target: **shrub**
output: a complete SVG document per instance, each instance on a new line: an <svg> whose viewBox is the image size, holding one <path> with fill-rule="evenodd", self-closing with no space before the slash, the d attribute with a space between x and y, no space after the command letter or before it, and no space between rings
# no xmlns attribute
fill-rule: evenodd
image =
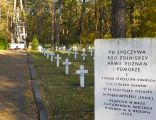
<svg viewBox="0 0 156 120"><path fill-rule="evenodd" d="M0 49L2 50L7 49L8 45L7 40L4 38L0 38Z"/></svg>
<svg viewBox="0 0 156 120"><path fill-rule="evenodd" d="M39 42L36 36L33 36L32 45L32 49L35 50L36 50L39 44Z"/></svg>

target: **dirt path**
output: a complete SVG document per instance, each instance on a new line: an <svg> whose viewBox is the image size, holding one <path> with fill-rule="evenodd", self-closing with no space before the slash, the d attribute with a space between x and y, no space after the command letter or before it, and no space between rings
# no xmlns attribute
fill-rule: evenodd
<svg viewBox="0 0 156 120"><path fill-rule="evenodd" d="M10 50L6 51L0 51L0 120L37 120L36 108L32 91L31 81L28 63L28 57L26 53L26 51L20 50Z"/></svg>

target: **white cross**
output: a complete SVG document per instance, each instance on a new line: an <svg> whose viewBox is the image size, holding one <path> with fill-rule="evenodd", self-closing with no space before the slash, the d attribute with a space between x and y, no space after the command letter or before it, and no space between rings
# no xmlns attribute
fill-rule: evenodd
<svg viewBox="0 0 156 120"><path fill-rule="evenodd" d="M68 55L69 56L70 56L71 50L71 49L70 47L67 51Z"/></svg>
<svg viewBox="0 0 156 120"><path fill-rule="evenodd" d="M43 47L40 45L38 47L38 51L41 52L42 52Z"/></svg>
<svg viewBox="0 0 156 120"><path fill-rule="evenodd" d="M76 46L72 46L72 50L74 51L74 47Z"/></svg>
<svg viewBox="0 0 156 120"><path fill-rule="evenodd" d="M85 73L88 73L88 70L84 70L84 65L80 65L80 70L76 70L76 74L79 74L80 76L80 87L84 87L85 86L84 83L84 77Z"/></svg>
<svg viewBox="0 0 156 120"><path fill-rule="evenodd" d="M85 52L80 55L83 57L83 61L87 60L86 59L87 54Z"/></svg>
<svg viewBox="0 0 156 120"><path fill-rule="evenodd" d="M53 58L55 54L52 52L49 54L51 57L51 62L53 62Z"/></svg>
<svg viewBox="0 0 156 120"><path fill-rule="evenodd" d="M56 45L55 50L58 51L58 46L57 47Z"/></svg>
<svg viewBox="0 0 156 120"><path fill-rule="evenodd" d="M90 49L91 56L93 56L93 49Z"/></svg>
<svg viewBox="0 0 156 120"><path fill-rule="evenodd" d="M55 58L57 61L57 67L59 67L59 60L62 58L58 56L60 55L58 53L57 56Z"/></svg>
<svg viewBox="0 0 156 120"><path fill-rule="evenodd" d="M84 49L83 47L82 52L85 53L86 51L85 47Z"/></svg>
<svg viewBox="0 0 156 120"><path fill-rule="evenodd" d="M93 45L92 49L94 50L95 49Z"/></svg>
<svg viewBox="0 0 156 120"><path fill-rule="evenodd" d="M75 61L77 58L77 56L78 52L76 51L75 50L74 55Z"/></svg>
<svg viewBox="0 0 156 120"><path fill-rule="evenodd" d="M77 46L73 46L72 49L73 47L73 51L77 51L78 47L77 49Z"/></svg>
<svg viewBox="0 0 156 120"><path fill-rule="evenodd" d="M64 60L66 61L62 63L64 64L62 65L65 65L65 74L68 75L69 73L69 65L71 65L71 61L70 63L68 58Z"/></svg>
<svg viewBox="0 0 156 120"><path fill-rule="evenodd" d="M47 50L47 60L49 58L49 54L50 54Z"/></svg>
<svg viewBox="0 0 156 120"><path fill-rule="evenodd" d="M44 56L46 56L47 52L46 48L45 50L44 48Z"/></svg>
<svg viewBox="0 0 156 120"><path fill-rule="evenodd" d="M62 48L63 51L66 51L66 47L64 45Z"/></svg>
<svg viewBox="0 0 156 120"><path fill-rule="evenodd" d="M42 49L41 53L44 54L45 48L42 48Z"/></svg>
<svg viewBox="0 0 156 120"><path fill-rule="evenodd" d="M62 49L62 47L58 47L58 50L61 51Z"/></svg>
<svg viewBox="0 0 156 120"><path fill-rule="evenodd" d="M90 45L88 48L89 52L90 52L92 48L91 47Z"/></svg>

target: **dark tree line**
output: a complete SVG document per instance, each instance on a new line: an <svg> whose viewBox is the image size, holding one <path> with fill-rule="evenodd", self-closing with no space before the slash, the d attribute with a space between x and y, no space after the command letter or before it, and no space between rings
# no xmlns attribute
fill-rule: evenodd
<svg viewBox="0 0 156 120"><path fill-rule="evenodd" d="M136 37L156 37L156 23L155 25L156 18L155 13L156 15L156 1L154 0L94 0L25 0L24 3L25 12L24 17L25 21L27 21L28 41L29 43L35 34L38 38L40 43L45 44L43 43L54 44L62 44L83 43L93 43L94 39L99 38L113 38ZM10 2L6 4L5 0L1 0L0 5L0 31L6 31L2 34L7 35L9 34L10 22L12 14L13 0L9 0ZM9 11L6 9L9 8Z"/></svg>

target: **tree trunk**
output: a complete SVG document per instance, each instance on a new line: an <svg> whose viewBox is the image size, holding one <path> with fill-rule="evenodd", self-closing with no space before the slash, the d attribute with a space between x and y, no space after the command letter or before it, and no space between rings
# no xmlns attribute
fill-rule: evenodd
<svg viewBox="0 0 156 120"><path fill-rule="evenodd" d="M80 45L82 43L81 39L81 35L83 31L83 19L85 10L84 6L85 0L83 0L82 5L80 18L79 25L79 33Z"/></svg>
<svg viewBox="0 0 156 120"><path fill-rule="evenodd" d="M57 31L57 44L59 47L60 41L60 22L62 14L63 2L63 0L60 0L60 11L58 16L58 20Z"/></svg>
<svg viewBox="0 0 156 120"><path fill-rule="evenodd" d="M135 3L134 5L134 0L131 0L130 3L130 13L129 14L131 27L131 37L134 38L136 37L134 29L134 9Z"/></svg>
<svg viewBox="0 0 156 120"><path fill-rule="evenodd" d="M95 4L94 2L94 15L95 27L95 36L96 34L95 38L98 38L98 35L97 37L98 33L98 28L97 30L98 26L97 28L98 24L97 15L97 0L94 0Z"/></svg>
<svg viewBox="0 0 156 120"><path fill-rule="evenodd" d="M112 27L111 31L113 39L114 38L125 38L126 36L126 14L125 16L126 1L124 0L112 0Z"/></svg>
<svg viewBox="0 0 156 120"><path fill-rule="evenodd" d="M55 8L55 0L53 0L52 3L52 14L51 18L52 16L51 22L52 20L51 27L51 47L53 50L56 43L56 21Z"/></svg>
<svg viewBox="0 0 156 120"><path fill-rule="evenodd" d="M104 7L102 6L100 6L99 15L99 28L98 26L99 30L99 38L102 38L103 37L103 33L104 19L104 13L105 15L104 11ZM102 4L102 3L101 2L101 4Z"/></svg>

